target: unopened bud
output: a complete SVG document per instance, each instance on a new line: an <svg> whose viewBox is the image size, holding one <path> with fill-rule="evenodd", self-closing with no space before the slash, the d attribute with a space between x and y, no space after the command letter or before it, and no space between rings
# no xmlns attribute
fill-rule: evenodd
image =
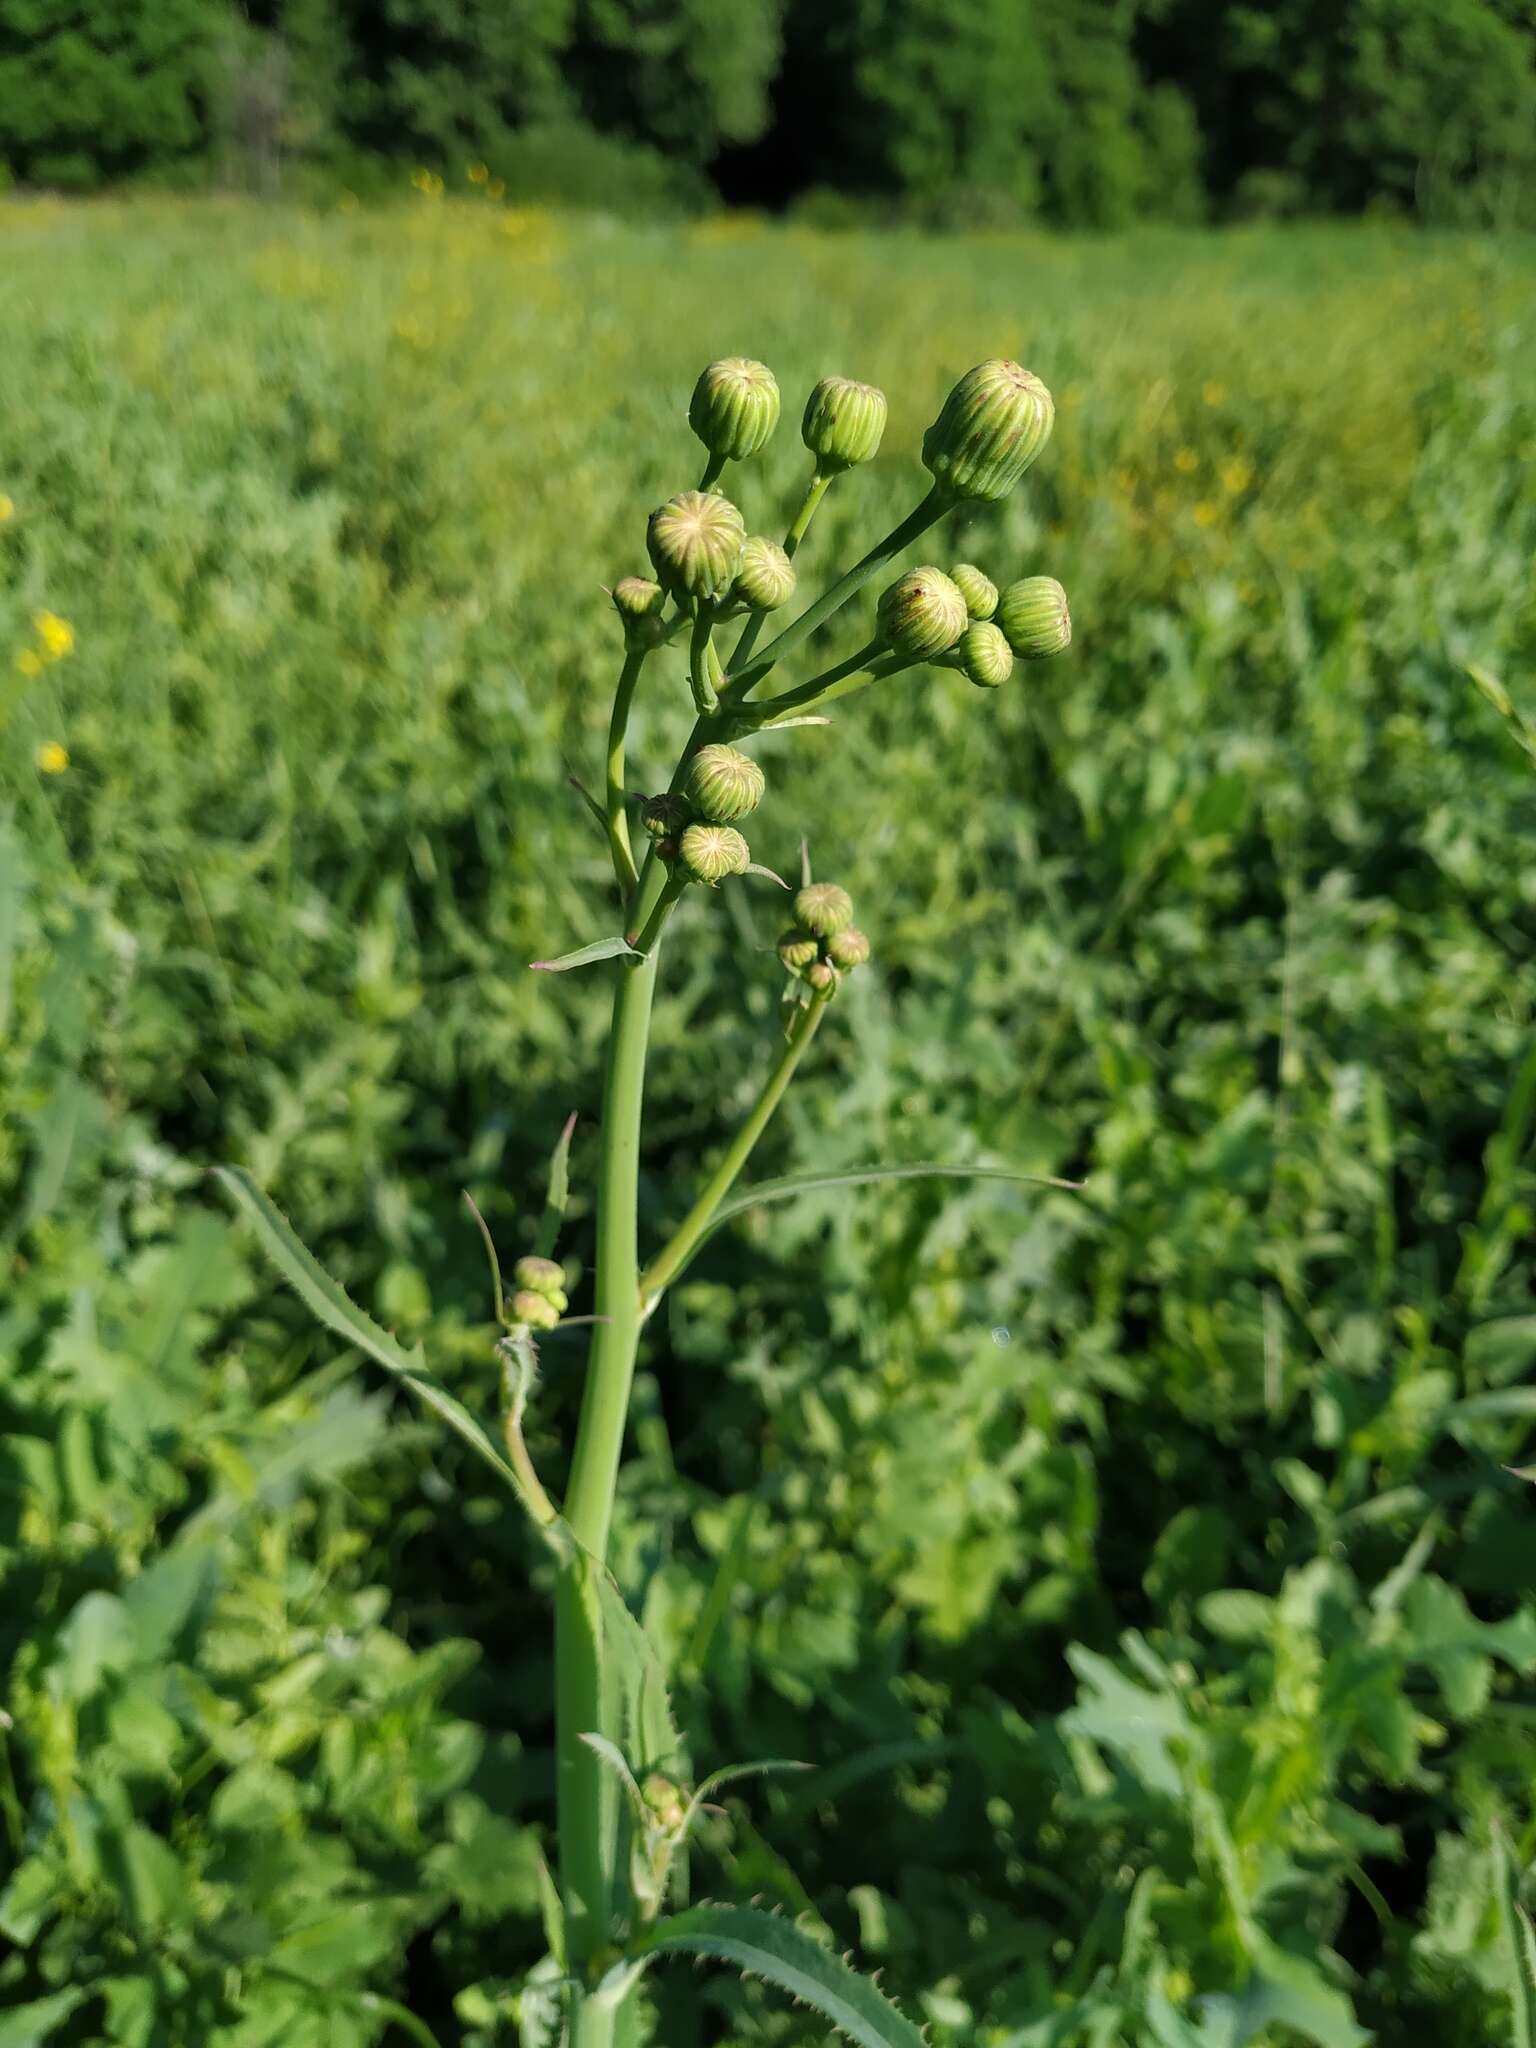
<svg viewBox="0 0 1536 2048"><path fill-rule="evenodd" d="M837 971L830 963L824 960L817 960L806 972L805 978L809 986L819 994L829 994L837 988L839 977Z"/></svg>
<svg viewBox="0 0 1536 2048"><path fill-rule="evenodd" d="M773 434L780 414L780 392L772 372L764 364L740 356L712 362L700 375L689 406L689 424L711 455L742 461L757 453Z"/></svg>
<svg viewBox="0 0 1536 2048"><path fill-rule="evenodd" d="M870 941L861 929L850 926L830 937L827 942L827 955L832 964L842 970L851 970L866 963L871 955Z"/></svg>
<svg viewBox="0 0 1536 2048"><path fill-rule="evenodd" d="M537 1294L554 1305L561 1313L568 1305L568 1298L565 1291L563 1270L557 1262L537 1255L526 1255L519 1258L514 1268L514 1280L518 1289Z"/></svg>
<svg viewBox="0 0 1536 2048"><path fill-rule="evenodd" d="M553 1329L560 1321L560 1311L544 1294L521 1289L513 1295L510 1307L511 1317L514 1323L533 1329Z"/></svg>
<svg viewBox="0 0 1536 2048"><path fill-rule="evenodd" d="M1054 420L1054 405L1045 384L1017 363L994 358L968 371L950 393L940 413L924 437L922 459L939 484L954 498L995 501L1008 495L1048 440Z"/></svg>
<svg viewBox="0 0 1536 2048"><path fill-rule="evenodd" d="M693 814L685 799L680 796L667 793L646 798L641 809L642 827L651 839L658 842L676 838L690 821Z"/></svg>
<svg viewBox="0 0 1536 2048"><path fill-rule="evenodd" d="M720 493L689 490L679 493L650 515L646 543L660 582L676 595L712 599L727 591L740 564L745 538L744 522L738 509Z"/></svg>
<svg viewBox="0 0 1536 2048"><path fill-rule="evenodd" d="M632 648L654 648L667 636L660 616L667 597L659 584L648 579L631 576L620 579L612 591L612 600L623 624L626 646Z"/></svg>
<svg viewBox="0 0 1536 2048"><path fill-rule="evenodd" d="M995 584L976 566L966 563L957 566L950 571L951 578L963 594L971 620L988 621L994 616L1000 595Z"/></svg>
<svg viewBox="0 0 1536 2048"><path fill-rule="evenodd" d="M884 591L877 604L876 628L879 638L893 651L915 660L930 659L954 645L970 621L963 594L942 570L929 566L907 572Z"/></svg>
<svg viewBox="0 0 1536 2048"><path fill-rule="evenodd" d="M802 437L822 476L838 473L872 458L879 448L887 420L887 401L883 392L870 385L838 376L823 378L810 393L802 420Z"/></svg>
<svg viewBox="0 0 1536 2048"><path fill-rule="evenodd" d="M734 594L753 610L766 612L778 609L793 595L796 585L796 573L788 555L780 544L765 536L751 536L746 540L734 585Z"/></svg>
<svg viewBox="0 0 1536 2048"><path fill-rule="evenodd" d="M1007 639L998 625L992 622L978 621L970 626L959 642L953 657L960 669L972 683L985 688L995 688L1007 681L1013 670L1014 656Z"/></svg>
<svg viewBox="0 0 1536 2048"><path fill-rule="evenodd" d="M1070 645L1072 633L1068 601L1062 585L1050 576L1038 576L1018 580L1005 590L999 603L998 622L1015 654L1024 659L1041 659L1060 653Z"/></svg>
<svg viewBox="0 0 1536 2048"><path fill-rule="evenodd" d="M694 880L713 886L729 876L743 873L750 862L750 849L742 834L729 825L696 821L685 829L678 843L678 852L682 865Z"/></svg>
<svg viewBox="0 0 1536 2048"><path fill-rule="evenodd" d="M766 782L760 765L735 747L714 742L699 749L688 764L685 780L686 791L701 819L714 823L729 823L750 814L762 800Z"/></svg>
<svg viewBox="0 0 1536 2048"><path fill-rule="evenodd" d="M794 911L798 923L820 938L830 938L845 930L852 924L853 906L849 893L838 885L829 883L811 883L799 890L794 898Z"/></svg>
<svg viewBox="0 0 1536 2048"><path fill-rule="evenodd" d="M800 975L819 958L820 949L818 939L807 931L795 928L784 933L778 942L777 951L781 963L790 974Z"/></svg>
<svg viewBox="0 0 1536 2048"><path fill-rule="evenodd" d="M647 1775L641 1787L643 1801L663 1828L673 1832L682 1827L687 1816L687 1807L682 1788L662 1773L656 1772Z"/></svg>

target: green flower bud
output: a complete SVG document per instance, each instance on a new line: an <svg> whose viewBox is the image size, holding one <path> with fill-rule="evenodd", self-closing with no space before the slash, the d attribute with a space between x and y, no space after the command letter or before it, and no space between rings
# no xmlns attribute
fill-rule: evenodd
<svg viewBox="0 0 1536 2048"><path fill-rule="evenodd" d="M830 963L824 960L817 960L806 972L805 978L810 987L819 993L830 993L836 989L839 979L837 971Z"/></svg>
<svg viewBox="0 0 1536 2048"><path fill-rule="evenodd" d="M735 747L714 742L698 750L688 764L685 780L686 791L701 819L714 823L729 823L750 814L762 800L765 788L764 772L756 762Z"/></svg>
<svg viewBox="0 0 1536 2048"><path fill-rule="evenodd" d="M794 900L794 911L798 923L820 938L830 938L845 930L852 924L853 906L847 891L837 885L828 883L812 883L798 891Z"/></svg>
<svg viewBox="0 0 1536 2048"><path fill-rule="evenodd" d="M972 683L985 688L996 688L1006 681L1013 671L1014 657L1007 639L998 624L979 620L971 625L958 644L955 657L960 669Z"/></svg>
<svg viewBox="0 0 1536 2048"><path fill-rule="evenodd" d="M666 637L660 616L666 601L666 595L660 585L648 579L632 576L620 579L611 593L613 603L621 618L627 647L654 648Z"/></svg>
<svg viewBox="0 0 1536 2048"><path fill-rule="evenodd" d="M728 590L740 564L745 538L744 522L738 509L718 492L686 490L673 497L649 516L647 546L661 584L676 595L712 599Z"/></svg>
<svg viewBox="0 0 1536 2048"><path fill-rule="evenodd" d="M692 818L691 808L682 797L667 793L646 798L641 809L642 827L651 839L658 842L676 838Z"/></svg>
<svg viewBox="0 0 1536 2048"><path fill-rule="evenodd" d="M1045 658L1065 650L1071 643L1071 622L1066 594L1060 583L1046 575L1017 580L1004 591L999 604L998 621L1014 653L1025 659Z"/></svg>
<svg viewBox="0 0 1536 2048"><path fill-rule="evenodd" d="M526 1255L519 1258L514 1268L514 1280L519 1290L526 1290L542 1296L563 1311L568 1304L563 1282L564 1278L563 1270L557 1262L537 1255Z"/></svg>
<svg viewBox="0 0 1536 2048"><path fill-rule="evenodd" d="M1000 594L995 584L978 568L971 564L961 564L951 570L951 578L963 594L971 620L986 621L994 617Z"/></svg>
<svg viewBox="0 0 1536 2048"><path fill-rule="evenodd" d="M871 955L870 941L862 931L855 927L850 926L831 936L827 942L827 955L833 966L843 970L850 970L866 963Z"/></svg>
<svg viewBox="0 0 1536 2048"><path fill-rule="evenodd" d="M922 459L939 484L955 498L995 501L1007 496L1048 440L1054 420L1054 404L1042 381L1013 361L995 358L968 371L950 393L940 413L923 438Z"/></svg>
<svg viewBox="0 0 1536 2048"><path fill-rule="evenodd" d="M678 844L679 858L690 876L699 882L714 885L726 877L744 872L750 862L750 849L742 834L729 825L702 821L690 824L682 834Z"/></svg>
<svg viewBox="0 0 1536 2048"><path fill-rule="evenodd" d="M798 928L792 928L784 933L779 940L777 950L780 961L788 973L800 975L818 959L820 951L818 939L812 934Z"/></svg>
<svg viewBox="0 0 1536 2048"><path fill-rule="evenodd" d="M774 432L780 413L780 392L773 374L765 365L744 357L731 357L711 363L700 375L689 406L689 425L712 455L735 460L745 460L760 451Z"/></svg>
<svg viewBox="0 0 1536 2048"><path fill-rule="evenodd" d="M659 1824L667 1830L674 1832L682 1827L687 1816L687 1807L682 1788L662 1773L655 1772L647 1775L641 1787L642 1797L646 1806L656 1817Z"/></svg>
<svg viewBox="0 0 1536 2048"><path fill-rule="evenodd" d="M838 473L872 458L879 448L887 418L887 401L883 392L873 386L834 375L821 380L810 393L802 420L802 437L822 476Z"/></svg>
<svg viewBox="0 0 1536 2048"><path fill-rule="evenodd" d="M553 1329L560 1320L560 1310L542 1294L528 1290L520 1290L514 1294L510 1306L512 1322L534 1329Z"/></svg>
<svg viewBox="0 0 1536 2048"><path fill-rule="evenodd" d="M780 544L764 536L751 536L746 540L732 593L755 611L770 611L780 608L793 595L796 585L796 573L788 555Z"/></svg>
<svg viewBox="0 0 1536 2048"><path fill-rule="evenodd" d="M914 659L927 659L946 651L958 640L970 620L964 596L948 576L936 568L929 566L911 570L886 589L877 603L876 634L891 650Z"/></svg>

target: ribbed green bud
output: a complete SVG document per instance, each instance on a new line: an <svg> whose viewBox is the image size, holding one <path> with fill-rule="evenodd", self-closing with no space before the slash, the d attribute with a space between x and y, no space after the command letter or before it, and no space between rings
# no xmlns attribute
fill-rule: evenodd
<svg viewBox="0 0 1536 2048"><path fill-rule="evenodd" d="M829 960L839 969L850 970L867 963L871 954L871 945L866 935L856 927L850 926L828 938L826 950Z"/></svg>
<svg viewBox="0 0 1536 2048"><path fill-rule="evenodd" d="M818 939L810 932L797 928L792 928L781 935L777 948L779 960L788 973L800 975L818 959L820 951Z"/></svg>
<svg viewBox="0 0 1536 2048"><path fill-rule="evenodd" d="M529 1290L520 1290L513 1295L510 1307L511 1318L514 1323L533 1329L553 1329L560 1321L560 1311L545 1295Z"/></svg>
<svg viewBox="0 0 1536 2048"><path fill-rule="evenodd" d="M853 923L853 905L847 891L837 885L828 883L812 883L798 891L794 900L794 911L798 923L820 938L828 939L845 930Z"/></svg>
<svg viewBox="0 0 1536 2048"><path fill-rule="evenodd" d="M1071 643L1071 621L1066 593L1059 581L1045 575L1016 580L1002 594L997 619L1014 653L1025 659L1043 659L1065 650Z"/></svg>
<svg viewBox="0 0 1536 2048"><path fill-rule="evenodd" d="M817 960L806 972L805 979L810 986L819 993L826 993L835 989L839 979L837 971L827 960Z"/></svg>
<svg viewBox="0 0 1536 2048"><path fill-rule="evenodd" d="M978 621L971 625L961 639L955 651L957 665L970 681L980 687L995 688L1008 680L1014 665L1013 652L1001 628L994 622Z"/></svg>
<svg viewBox="0 0 1536 2048"><path fill-rule="evenodd" d="M765 789L764 773L756 762L733 746L714 742L699 749L688 764L684 786L696 812L707 822L728 823L748 815L761 802Z"/></svg>
<svg viewBox="0 0 1536 2048"><path fill-rule="evenodd" d="M692 811L686 800L679 796L668 793L646 798L641 809L642 827L651 839L658 842L676 838L692 818Z"/></svg>
<svg viewBox="0 0 1536 2048"><path fill-rule="evenodd" d="M568 1299L565 1291L563 1270L557 1262L537 1255L526 1255L519 1258L514 1268L514 1280L518 1289L538 1294L562 1311L568 1306Z"/></svg>
<svg viewBox="0 0 1536 2048"><path fill-rule="evenodd" d="M871 385L832 375L819 381L810 394L802 421L802 440L815 459L820 475L836 474L872 458L879 448L887 420L887 401L883 392Z"/></svg>
<svg viewBox="0 0 1536 2048"><path fill-rule="evenodd" d="M914 659L927 659L942 653L955 644L970 621L963 593L942 570L929 566L909 571L888 587L877 602L876 635L893 651Z"/></svg>
<svg viewBox="0 0 1536 2048"><path fill-rule="evenodd" d="M772 372L762 363L743 357L731 357L711 363L700 375L689 406L689 425L712 455L742 461L757 453L772 435L780 415L780 392Z"/></svg>
<svg viewBox="0 0 1536 2048"><path fill-rule="evenodd" d="M1006 497L1044 446L1053 427L1054 409L1049 391L1037 377L1011 360L992 359L968 371L951 392L940 413L923 438L922 459L939 484L956 498L994 501Z"/></svg>
<svg viewBox="0 0 1536 2048"><path fill-rule="evenodd" d="M963 594L971 620L986 621L993 617L999 600L999 593L995 584L977 567L968 563L955 566L950 572L951 578Z"/></svg>
<svg viewBox="0 0 1536 2048"><path fill-rule="evenodd" d="M659 644L666 635L660 616L666 601L666 594L657 582L631 575L620 580L612 590L612 600L623 624L626 646L652 648Z"/></svg>
<svg viewBox="0 0 1536 2048"><path fill-rule="evenodd" d="M766 612L777 609L786 603L793 594L796 586L796 573L788 555L780 544L765 536L750 536L745 543L732 594L754 610Z"/></svg>
<svg viewBox="0 0 1536 2048"><path fill-rule="evenodd" d="M676 595L712 599L727 591L740 565L745 539L744 521L738 509L720 493L686 490L674 496L650 515L646 543L660 583Z"/></svg>
<svg viewBox="0 0 1536 2048"><path fill-rule="evenodd" d="M744 872L750 861L750 849L742 834L729 825L700 821L689 825L682 834L678 844L679 857L688 874L697 881L713 885L730 876Z"/></svg>

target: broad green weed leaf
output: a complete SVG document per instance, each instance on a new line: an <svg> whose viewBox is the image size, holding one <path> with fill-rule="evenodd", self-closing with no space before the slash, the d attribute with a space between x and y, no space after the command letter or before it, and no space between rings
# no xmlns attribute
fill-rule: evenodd
<svg viewBox="0 0 1536 2048"><path fill-rule="evenodd" d="M393 1338L352 1302L338 1283L315 1260L277 1208L242 1168L212 1168L213 1177L255 1228L259 1242L276 1269L323 1324L374 1359L410 1387L420 1400L435 1411L516 1492L516 1475L481 1423L420 1364L419 1354L406 1353Z"/></svg>
<svg viewBox="0 0 1536 2048"><path fill-rule="evenodd" d="M68 1989L0 2014L0 2048L38 2048L53 2037L55 2031L89 1995L84 1989Z"/></svg>
<svg viewBox="0 0 1536 2048"><path fill-rule="evenodd" d="M872 1980L861 1976L790 1921L749 1905L703 1904L658 1922L636 1952L642 1955L681 1953L733 1963L743 1974L757 1976L813 2008L858 2048L923 2048L922 2034L884 1995Z"/></svg>

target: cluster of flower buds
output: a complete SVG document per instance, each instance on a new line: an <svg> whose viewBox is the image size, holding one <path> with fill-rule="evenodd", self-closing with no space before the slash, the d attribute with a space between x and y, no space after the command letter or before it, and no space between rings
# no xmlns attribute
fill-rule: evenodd
<svg viewBox="0 0 1536 2048"><path fill-rule="evenodd" d="M841 976L868 961L871 950L867 936L853 925L853 904L846 890L832 883L808 883L797 892L794 902L795 925L782 935L777 948L780 961L790 975L816 993L829 996L840 986Z"/></svg>
<svg viewBox="0 0 1536 2048"><path fill-rule="evenodd" d="M907 572L886 589L877 604L876 638L889 652L910 663L929 661L957 669L980 688L996 688L1008 680L1017 659L1036 660L1062 652L1071 642L1071 624L1065 591L1055 579L1044 576L1021 578L1002 592L974 564L959 564L949 575L931 565Z"/></svg>
<svg viewBox="0 0 1536 2048"><path fill-rule="evenodd" d="M534 1255L520 1257L514 1269L515 1292L510 1303L510 1319L516 1325L532 1329L551 1330L558 1324L568 1305L568 1298L563 1285L563 1270L554 1260Z"/></svg>
<svg viewBox="0 0 1536 2048"><path fill-rule="evenodd" d="M614 597L630 636L631 606L639 604L639 591L659 590L686 607L696 602L718 606L720 617L741 610L771 612L788 602L796 587L796 573L783 546L766 536L748 535L739 509L717 489L680 491L650 515L646 542L659 584L628 577L615 589Z"/></svg>
<svg viewBox="0 0 1536 2048"><path fill-rule="evenodd" d="M766 790L762 768L741 750L721 742L701 747L688 762L679 791L647 798L641 808L642 825L664 861L679 863L691 879L711 885L747 870L751 863L750 848L735 823L757 808Z"/></svg>

